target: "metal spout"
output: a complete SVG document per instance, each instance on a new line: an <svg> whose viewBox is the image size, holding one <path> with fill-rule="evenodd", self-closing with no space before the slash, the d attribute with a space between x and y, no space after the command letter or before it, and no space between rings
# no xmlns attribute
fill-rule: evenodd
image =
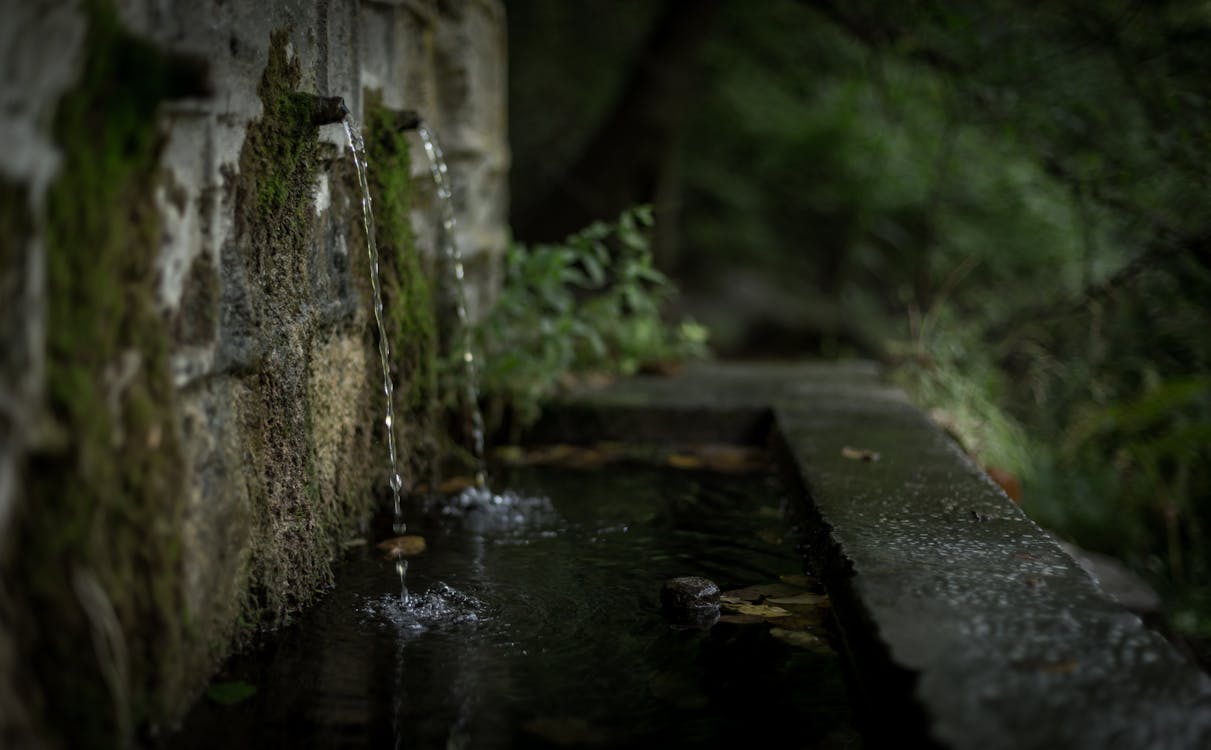
<svg viewBox="0 0 1211 750"><path fill-rule="evenodd" d="M339 123L350 113L342 97L337 96L329 97L321 97L317 96L312 98L311 117L313 125L318 126Z"/></svg>
<svg viewBox="0 0 1211 750"><path fill-rule="evenodd" d="M406 131L418 129L422 119L417 111L413 110L401 110L393 113L394 123L397 130L401 132Z"/></svg>

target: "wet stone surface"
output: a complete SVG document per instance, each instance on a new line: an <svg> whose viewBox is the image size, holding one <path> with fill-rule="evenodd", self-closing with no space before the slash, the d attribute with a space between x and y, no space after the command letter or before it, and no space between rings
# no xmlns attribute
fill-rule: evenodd
<svg viewBox="0 0 1211 750"><path fill-rule="evenodd" d="M686 576L669 579L663 584L660 597L663 608L667 610L690 610L714 608L718 606L721 592L718 586L708 579L696 576Z"/></svg>
<svg viewBox="0 0 1211 750"><path fill-rule="evenodd" d="M608 427L651 439L688 439L676 431L708 424L720 434L772 434L814 529L809 547L844 634L868 734L878 744L929 744L950 748L1211 748L1211 680L1159 635L1101 591L1087 573L895 389L880 382L875 368L858 363L833 365L700 365L675 378L639 378L567 397L565 405L578 419L548 418L567 442L597 438L577 431ZM879 460L855 460L856 450Z"/></svg>

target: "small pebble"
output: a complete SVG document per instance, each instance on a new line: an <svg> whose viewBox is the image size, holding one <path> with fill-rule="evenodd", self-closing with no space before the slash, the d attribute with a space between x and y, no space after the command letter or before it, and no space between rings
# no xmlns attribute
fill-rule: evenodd
<svg viewBox="0 0 1211 750"><path fill-rule="evenodd" d="M424 537L416 535L405 535L385 540L377 544L377 549L383 551L388 560L415 556L424 552L427 546Z"/></svg>

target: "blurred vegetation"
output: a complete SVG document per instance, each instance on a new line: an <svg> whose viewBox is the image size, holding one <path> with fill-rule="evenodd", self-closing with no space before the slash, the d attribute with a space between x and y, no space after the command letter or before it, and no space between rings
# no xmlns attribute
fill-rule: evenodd
<svg viewBox="0 0 1211 750"><path fill-rule="evenodd" d="M484 354L479 386L490 400L489 427L501 428L507 408L513 430L528 426L539 416L540 403L575 378L632 375L644 367L666 367L682 361L706 356L706 329L688 320L675 325L664 322L661 312L676 292L668 278L654 267L648 237L653 215L647 206L624 211L613 223L596 222L558 243L528 246L514 242L506 254L504 287L490 313L474 328L474 348ZM461 358L447 368L456 378L462 374Z"/></svg>
<svg viewBox="0 0 1211 750"><path fill-rule="evenodd" d="M676 149L648 191L661 231L660 266L685 289L683 307L709 326L720 353L735 356L865 356L878 358L983 463L1019 477L1027 511L1061 535L1129 562L1162 590L1174 625L1190 636L1211 638L1211 469L1211 212L1205 208L1211 168L1211 6L1200 0L935 1L931 2L770 0L762 3L722 2L698 43L676 54L692 57L696 77L685 116L658 138ZM611 137L636 146L655 136L640 128L614 128L630 88L652 84L636 74L646 57L669 58L656 28L694 13L697 4L680 0L569 4L551 0L510 0L511 124L520 240L542 235L533 199L585 181L578 152ZM581 224L620 208L587 196L578 207ZM603 183L639 169L622 159L598 167Z"/></svg>

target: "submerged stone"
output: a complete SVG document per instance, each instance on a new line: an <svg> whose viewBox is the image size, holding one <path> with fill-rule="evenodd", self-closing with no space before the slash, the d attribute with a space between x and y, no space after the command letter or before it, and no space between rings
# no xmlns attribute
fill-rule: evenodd
<svg viewBox="0 0 1211 750"><path fill-rule="evenodd" d="M376 545L379 550L383 551L388 560L415 556L424 552L427 546L424 537L416 535L405 535L385 540Z"/></svg>
<svg viewBox="0 0 1211 750"><path fill-rule="evenodd" d="M661 602L664 609L668 611L717 608L721 591L715 583L706 578L695 576L686 576L667 580L663 585L661 592Z"/></svg>

